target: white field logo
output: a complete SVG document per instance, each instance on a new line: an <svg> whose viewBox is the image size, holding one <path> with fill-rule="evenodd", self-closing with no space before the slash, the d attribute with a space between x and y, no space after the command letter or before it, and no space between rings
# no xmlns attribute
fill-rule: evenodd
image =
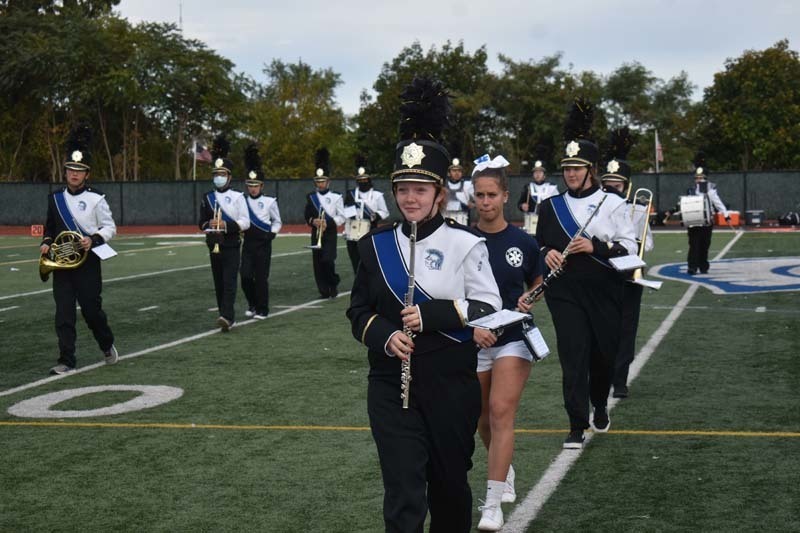
<svg viewBox="0 0 800 533"><path fill-rule="evenodd" d="M707 274L688 275L685 262L659 265L649 270L649 274L665 279L696 283L704 286L716 294L739 294L788 291L800 291L800 257L782 257L778 258L743 258L712 261Z"/></svg>

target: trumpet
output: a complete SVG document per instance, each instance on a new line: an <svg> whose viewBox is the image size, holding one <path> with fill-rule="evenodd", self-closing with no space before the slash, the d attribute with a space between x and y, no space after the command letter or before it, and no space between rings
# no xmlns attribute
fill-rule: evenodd
<svg viewBox="0 0 800 533"><path fill-rule="evenodd" d="M644 218L644 222L639 245L638 256L642 260L646 244L646 239L649 227L649 218L653 200L653 194L651 190L644 188L640 188L635 191L631 209L631 220L635 222L635 216L637 201L646 207ZM632 272L633 280L641 279L644 271L641 267Z"/></svg>
<svg viewBox="0 0 800 533"><path fill-rule="evenodd" d="M549 273L543 280L541 284L536 287L525 297L524 302L530 304L539 300L542 296L545 290L553 280L563 273L564 268L566 265L566 260L570 252L570 245L583 233L597 213L608 196L604 194L597 206L587 219L583 226L577 230L568 243L562 254L562 261L559 267Z"/></svg>
<svg viewBox="0 0 800 533"><path fill-rule="evenodd" d="M216 233L220 233L224 230L221 229L223 225L221 207L218 203L214 209L211 225ZM219 240L218 237L212 249L212 253L216 254L220 253Z"/></svg>
<svg viewBox="0 0 800 533"><path fill-rule="evenodd" d="M312 249L322 249L322 236L327 226L325 218L325 212L321 206L317 220L320 225L316 226L317 236L317 240L316 244L307 246Z"/></svg>
<svg viewBox="0 0 800 533"><path fill-rule="evenodd" d="M83 235L75 231L62 231L54 239L47 254L40 257L39 264L40 279L44 282L49 278L49 274L55 270L65 270L78 268L84 263L88 256L88 251L81 246L81 242Z"/></svg>

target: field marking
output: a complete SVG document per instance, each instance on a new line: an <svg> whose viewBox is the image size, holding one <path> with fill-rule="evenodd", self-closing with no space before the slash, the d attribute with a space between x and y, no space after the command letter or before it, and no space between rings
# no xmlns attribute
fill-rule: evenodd
<svg viewBox="0 0 800 533"><path fill-rule="evenodd" d="M183 244L171 246L164 246L131 250L119 250L118 255L134 255L139 252L146 251L168 250L174 248L196 246L203 243L186 243L188 244ZM28 263L38 263L40 258L36 258L5 262L0 263L0 266Z"/></svg>
<svg viewBox="0 0 800 533"><path fill-rule="evenodd" d="M105 362L101 361L77 369L66 374L52 376L12 388L0 391L0 397L11 395L26 390L96 369L105 366ZM120 361L130 359L204 338L222 332L218 327L204 332L179 339L119 357ZM329 300L327 299L315 299L268 315L266 319L272 318L311 307ZM240 322L236 322L232 328L237 328L256 323L262 323L265 319L250 319ZM339 293L338 298L350 295L350 291Z"/></svg>
<svg viewBox="0 0 800 533"><path fill-rule="evenodd" d="M515 507L502 530L507 533L524 533L528 528L550 497L555 491L572 466L586 449L594 436L593 432L587 432L584 447L579 450L562 450L547 469L534 487L528 492L523 501ZM672 310L651 336L645 345L636 355L630 367L628 383L632 383L652 355L683 312L692 298L699 288L700 284L692 283ZM738 231L722 250L711 260L720 260L739 239L744 234ZM616 398L610 398L607 407L609 414L620 400Z"/></svg>
<svg viewBox="0 0 800 533"><path fill-rule="evenodd" d="M0 312L3 312L19 308L21 306L9 306L11 307L0 308Z"/></svg>
<svg viewBox="0 0 800 533"><path fill-rule="evenodd" d="M142 312L151 310L159 308L159 306L158 305L154 305L152 306L146 307L138 309L137 311Z"/></svg>
<svg viewBox="0 0 800 533"><path fill-rule="evenodd" d="M294 431L365 432L370 431L370 426L329 426L307 425L258 425L222 424L164 423L65 422L24 421L0 421L0 426L12 427L83 428L138 429L196 429L219 430L257 430ZM800 438L800 432L746 431L669 430L612 430L606 435L661 436L707 436L711 437ZM565 430L561 429L517 429L514 433L521 434L537 435L546 434L561 434Z"/></svg>
<svg viewBox="0 0 800 533"><path fill-rule="evenodd" d="M151 272L108 279L103 281L104 284L148 277L203 268L211 268L207 262L206 264L181 267L159 271ZM3 296L0 296L0 301L10 299L47 293L51 292L52 288ZM274 258L305 254L309 253L303 249L302 251L279 253L272 256Z"/></svg>
<svg viewBox="0 0 800 533"><path fill-rule="evenodd" d="M760 307L756 307L755 312L758 313L765 313L767 309L766 308L765 306L758 306Z"/></svg>

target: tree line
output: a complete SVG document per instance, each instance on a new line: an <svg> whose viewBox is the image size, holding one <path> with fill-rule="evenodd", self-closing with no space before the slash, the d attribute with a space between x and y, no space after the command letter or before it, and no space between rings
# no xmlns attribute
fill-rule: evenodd
<svg viewBox="0 0 800 533"><path fill-rule="evenodd" d="M470 53L460 41L425 50L415 41L383 65L370 91L362 91L359 113L348 117L336 103L335 92L343 78L332 69L274 60L264 65L261 80L235 71L233 63L197 40L185 38L175 25L147 22L132 24L112 11L119 0L0 0L0 175L1 181L62 181L63 142L70 128L81 120L92 127L93 176L99 180L122 181L192 179L194 141L209 145L216 134L225 132L232 145L231 158L241 170L244 145L254 140L260 145L267 177L298 178L313 176L315 150L325 146L331 153L331 177L354 176L357 159L365 159L370 174L387 175L392 169L401 89L417 74L429 74L444 81L452 95L453 113L444 141L453 156L468 162L484 153L505 155L515 172L526 173L535 159L543 159L554 169L563 143L562 127L569 103L579 94L596 103L594 136L602 148L611 129L628 125L637 139L629 157L635 172L655 169L654 131L658 131L665 158L658 163L663 172L691 171L694 152L702 149L713 171L800 168L800 58L785 39L764 50L751 50L727 61L699 102L691 100L695 88L685 72L663 81L638 62L626 62L608 75L565 67L560 54L521 62L499 54L500 72L489 71L486 45ZM208 167L199 166L198 175L207 177Z"/></svg>

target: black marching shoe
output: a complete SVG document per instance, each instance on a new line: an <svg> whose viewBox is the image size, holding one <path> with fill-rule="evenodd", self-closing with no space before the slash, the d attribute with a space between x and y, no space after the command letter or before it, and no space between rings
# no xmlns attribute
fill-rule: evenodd
<svg viewBox="0 0 800 533"><path fill-rule="evenodd" d="M584 432L580 429L575 430L571 430L563 444L563 449L582 449L584 441Z"/></svg>
<svg viewBox="0 0 800 533"><path fill-rule="evenodd" d="M610 421L606 407L601 408L595 408L593 417L592 422L592 427L594 431L598 433L603 433L607 432L610 428Z"/></svg>
<svg viewBox="0 0 800 533"><path fill-rule="evenodd" d="M687 274L692 276L696 274L696 269L687 269Z"/></svg>

